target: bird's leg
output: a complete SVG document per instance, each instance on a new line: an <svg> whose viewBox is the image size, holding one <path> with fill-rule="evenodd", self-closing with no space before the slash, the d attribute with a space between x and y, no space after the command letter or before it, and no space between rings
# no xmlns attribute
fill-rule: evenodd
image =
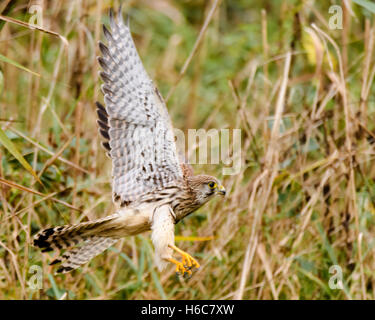
<svg viewBox="0 0 375 320"><path fill-rule="evenodd" d="M193 268L199 268L200 266L199 264L191 255L175 246L169 244L169 247L174 250L182 256L182 264L185 270L192 272L190 270Z"/></svg>

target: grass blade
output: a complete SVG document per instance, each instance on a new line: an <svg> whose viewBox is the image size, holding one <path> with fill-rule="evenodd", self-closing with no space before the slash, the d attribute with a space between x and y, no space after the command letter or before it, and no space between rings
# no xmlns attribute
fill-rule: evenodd
<svg viewBox="0 0 375 320"><path fill-rule="evenodd" d="M61 297L63 293L61 293L54 279L53 275L49 274L48 273L48 277L52 286L52 289L56 299L59 300Z"/></svg>
<svg viewBox="0 0 375 320"><path fill-rule="evenodd" d="M167 300L167 297L164 291L160 281L157 274L156 273L152 268L151 270L151 274L156 288L163 300Z"/></svg>
<svg viewBox="0 0 375 320"><path fill-rule="evenodd" d="M22 191L28 192L42 197L49 197L49 195L47 195L33 189L28 188L10 181L0 178L0 183L3 184L7 185L10 187L18 189ZM78 212L82 212L82 210L66 202L53 197L50 199L63 205L69 208ZM61 191L62 192L68 189L68 188Z"/></svg>
<svg viewBox="0 0 375 320"><path fill-rule="evenodd" d="M6 63L10 64L22 70L32 74L36 76L40 77L40 74L37 73L25 67L11 59L1 54L0 55L0 61L2 61Z"/></svg>
<svg viewBox="0 0 375 320"><path fill-rule="evenodd" d="M58 37L64 44L64 45L68 46L69 44L66 38L63 36L55 32L42 27L36 25L32 25L23 21L18 20L13 18L1 15L0 16L0 20L15 24L28 28L32 30L36 29L45 33Z"/></svg>
<svg viewBox="0 0 375 320"><path fill-rule="evenodd" d="M371 2L367 0L353 0L353 2L363 7L373 13L375 13L375 3Z"/></svg>
<svg viewBox="0 0 375 320"><path fill-rule="evenodd" d="M206 241L210 241L214 239L214 236L201 237L193 236L175 236L175 241L184 241L197 242Z"/></svg>
<svg viewBox="0 0 375 320"><path fill-rule="evenodd" d="M11 141L6 135L4 131L0 128L0 143L13 155L28 172L42 185L43 185L39 178L30 165L24 158Z"/></svg>

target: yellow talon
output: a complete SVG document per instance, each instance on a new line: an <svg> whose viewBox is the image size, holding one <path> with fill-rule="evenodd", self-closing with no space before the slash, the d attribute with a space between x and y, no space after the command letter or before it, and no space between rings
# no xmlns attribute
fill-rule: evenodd
<svg viewBox="0 0 375 320"><path fill-rule="evenodd" d="M176 274L190 277L192 274L192 270L191 272L190 268L186 268L186 267L183 262L180 262L172 258L169 258L168 261L174 263L176 266Z"/></svg>
<svg viewBox="0 0 375 320"><path fill-rule="evenodd" d="M190 275L192 274L191 269L200 267L200 264L189 254L185 252L173 245L169 245L170 247L182 256L182 262L178 262L177 260L173 259L169 259L169 261L176 264L176 272L180 272L181 274L185 274L186 272L189 276Z"/></svg>

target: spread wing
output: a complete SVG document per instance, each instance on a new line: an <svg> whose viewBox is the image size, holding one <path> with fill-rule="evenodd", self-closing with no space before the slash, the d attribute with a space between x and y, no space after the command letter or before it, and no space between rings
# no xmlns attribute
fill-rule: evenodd
<svg viewBox="0 0 375 320"><path fill-rule="evenodd" d="M143 195L158 189L163 189L178 179L182 177L182 171L177 154L173 130L168 112L162 97L145 70L135 47L128 25L125 25L120 10L117 16L117 23L111 10L110 13L110 22L111 32L103 25L104 34L108 42L107 46L102 43L98 43L102 54L98 59L103 70L100 74L104 82L101 88L104 95L105 107L97 102L98 122L102 136L107 140L103 145L112 159L113 197L115 201L121 201L121 205L126 205L136 200Z"/></svg>

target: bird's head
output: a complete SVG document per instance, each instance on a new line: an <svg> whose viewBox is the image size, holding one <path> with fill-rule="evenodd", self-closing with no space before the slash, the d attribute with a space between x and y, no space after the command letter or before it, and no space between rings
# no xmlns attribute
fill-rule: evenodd
<svg viewBox="0 0 375 320"><path fill-rule="evenodd" d="M202 205L208 201L217 194L223 196L227 193L224 187L218 179L214 177L206 175L196 175L198 176L193 176L189 178L189 184L192 189L195 193L197 201Z"/></svg>

